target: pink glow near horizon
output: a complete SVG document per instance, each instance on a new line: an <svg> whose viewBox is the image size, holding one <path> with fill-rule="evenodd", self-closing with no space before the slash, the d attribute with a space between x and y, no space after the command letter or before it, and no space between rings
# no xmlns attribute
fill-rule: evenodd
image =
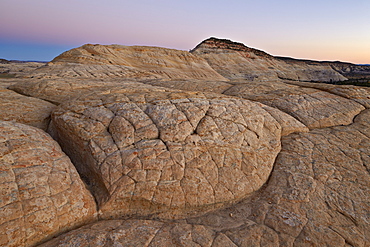
<svg viewBox="0 0 370 247"><path fill-rule="evenodd" d="M370 0L357 0L350 2L343 0L311 1L305 2L289 0L272 1L223 1L219 0L194 1L148 0L126 1L113 0L109 1L83 0L75 1L69 0L61 1L39 0L1 0L0 5L0 42L12 42L35 43L77 46L88 43L135 45L149 45L188 50L203 40L211 36L230 39L275 55L322 60L338 60L356 63L370 63L370 33L367 28L370 21Z"/></svg>

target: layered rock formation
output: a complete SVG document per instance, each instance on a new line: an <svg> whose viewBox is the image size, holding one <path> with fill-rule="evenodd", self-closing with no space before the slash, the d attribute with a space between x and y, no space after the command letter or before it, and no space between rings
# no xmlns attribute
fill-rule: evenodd
<svg viewBox="0 0 370 247"><path fill-rule="evenodd" d="M262 83L254 82L242 83L234 86L225 91L224 94L228 95L232 95L244 98L258 101L287 113L296 118L310 128L320 128L338 125L346 125L352 122L353 117L362 111L365 107L360 104L342 97L311 88L297 86L275 81Z"/></svg>
<svg viewBox="0 0 370 247"><path fill-rule="evenodd" d="M336 71L332 69L329 65L314 64L310 64L296 60L292 60L289 62L276 58L264 52L247 47L243 44L221 39L213 38L209 38L198 45L190 52L203 58L220 74L229 79L241 79L263 81L281 79L285 79L301 81L342 81L347 79Z"/></svg>
<svg viewBox="0 0 370 247"><path fill-rule="evenodd" d="M2 77L3 78L22 77L27 75L36 69L45 65L45 63L41 62L21 62L2 60L4 61L0 61L0 81Z"/></svg>
<svg viewBox="0 0 370 247"><path fill-rule="evenodd" d="M185 51L153 47L111 45L107 46L101 45L87 45L73 49L62 54L49 63L45 66L34 72L31 77L44 78L50 78L61 77L66 78L70 77L95 78L110 78L114 77L137 78L143 78L204 79L220 81L226 79L213 70L206 61Z"/></svg>
<svg viewBox="0 0 370 247"><path fill-rule="evenodd" d="M0 246L33 246L40 243L44 246L314 246L367 246L370 241L369 214L370 196L370 89L365 87L332 85L307 81L343 80L343 75L366 69L344 64L279 58L234 42L212 38L203 42L191 53L161 48L88 45L66 52L46 66L22 71L13 70L14 77L0 78L2 100L0 130L0 172L3 178L0 191ZM18 123L23 123L45 129L56 139L56 143L43 130ZM51 124L47 121L51 111Z"/></svg>

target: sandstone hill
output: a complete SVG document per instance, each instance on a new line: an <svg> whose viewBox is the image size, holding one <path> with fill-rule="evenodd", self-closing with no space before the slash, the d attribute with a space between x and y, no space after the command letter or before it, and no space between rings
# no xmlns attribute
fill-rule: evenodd
<svg viewBox="0 0 370 247"><path fill-rule="evenodd" d="M350 85L337 85L322 83L367 77L367 67L338 62L320 62L276 57L231 41L209 38L190 52L155 47L87 45L65 52L46 65L41 63L15 64L11 62L0 65L2 72L13 75L0 77L0 246L200 246L204 247L249 246L370 246L370 88Z"/></svg>
<svg viewBox="0 0 370 247"><path fill-rule="evenodd" d="M278 59L264 52L247 47L243 44L221 39L209 38L195 47L191 52L205 59L215 70L228 79L243 79L263 81L278 79L283 79L303 81L342 81L347 79L329 66L320 64L311 64L297 60L290 60L286 61L282 59Z"/></svg>
<svg viewBox="0 0 370 247"><path fill-rule="evenodd" d="M32 75L33 77L44 78L65 77L104 78L120 77L131 78L174 78L195 79L226 80L212 69L206 61L185 51L155 47L111 45L95 45L87 44L87 45L67 51L57 57L45 66L36 71Z"/></svg>

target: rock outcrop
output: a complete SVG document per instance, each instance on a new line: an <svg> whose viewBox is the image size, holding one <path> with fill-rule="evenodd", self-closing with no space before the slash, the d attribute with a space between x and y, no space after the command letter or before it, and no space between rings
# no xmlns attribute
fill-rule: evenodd
<svg viewBox="0 0 370 247"><path fill-rule="evenodd" d="M53 104L43 100L22 95L18 94L13 91L5 89L0 89L0 121L13 121L21 123L40 128L46 130L50 121L51 112L56 106Z"/></svg>
<svg viewBox="0 0 370 247"><path fill-rule="evenodd" d="M74 162L80 172L90 185L98 201L103 219L109 216L117 217L132 214L139 215L151 215L158 212L162 217L181 217L211 209L240 200L262 186L269 176L275 158L280 149L281 128L274 118L259 105L249 101L230 97L177 91L164 90L151 92L117 90L113 93L105 94L94 94L63 104L55 110L52 117L51 132Z"/></svg>
<svg viewBox="0 0 370 247"><path fill-rule="evenodd" d="M103 246L117 244L126 246L262 246L368 246L370 239L370 227L369 223L370 197L370 152L368 148L370 144L370 111L366 110L356 118L355 123L351 125L315 130L308 133L294 134L283 138L283 148L276 161L274 170L268 183L253 196L233 206L198 217L188 219L184 222L171 222L148 220L126 220L103 221L76 229L49 242L43 246Z"/></svg>
<svg viewBox="0 0 370 247"><path fill-rule="evenodd" d="M0 63L0 120L0 130L0 245L11 246L100 246L353 246L367 247L370 240L370 89L366 87L317 83L367 77L368 67L336 62L322 62L276 57L231 41L211 38L198 45L191 53L164 48L86 45L64 53L48 64L22 64L14 66L13 62ZM54 140L41 129L47 130ZM36 128L19 123L40 127Z"/></svg>
<svg viewBox="0 0 370 247"><path fill-rule="evenodd" d="M88 44L81 47L70 50L60 55L45 66L33 72L31 77L44 78L54 78L58 77L67 78L112 78L116 77L135 78L151 78L192 79L203 79L219 81L222 80L227 80L212 69L206 61L185 51L155 47L132 46L110 45L94 45Z"/></svg>
<svg viewBox="0 0 370 247"><path fill-rule="evenodd" d="M80 179L78 173L68 157L62 152L59 146L51 137L41 130L22 124L0 121L0 175L1 179L0 186L0 246L31 246L62 232L87 223L96 217L96 206L93 198Z"/></svg>
<svg viewBox="0 0 370 247"><path fill-rule="evenodd" d="M367 108L370 108L370 87L362 87L350 85L336 85L321 83L310 83L304 82L290 81L287 83L291 84L296 85L303 87L314 88L331 93L332 94L340 96L354 101L362 105Z"/></svg>
<svg viewBox="0 0 370 247"><path fill-rule="evenodd" d="M116 245L123 246L146 246L151 247L174 246L236 246L226 235L222 234L216 235L216 231L201 225L194 225L182 223L178 224L174 223L167 224L162 222L149 220L131 220L127 221L113 220L108 221L102 221L98 223L84 227L57 238L39 247L56 246L112 246Z"/></svg>
<svg viewBox="0 0 370 247"><path fill-rule="evenodd" d="M141 83L140 80L128 80L120 79L122 80L108 79L104 80L98 79L65 79L59 78L57 79L36 79L24 81L21 81L10 86L9 89L24 95L34 97L48 101L58 105L64 102L70 101L77 97L90 94L96 92L104 92L108 94L117 90L123 89L128 90L141 90L148 91L155 90L155 87Z"/></svg>
<svg viewBox="0 0 370 247"><path fill-rule="evenodd" d="M300 81L343 81L347 79L328 65L316 64L310 64L296 60L291 60L289 63L284 60L276 58L262 51L246 47L244 44L233 42L229 40L213 38L209 38L198 45L190 52L203 58L210 64L210 66L223 76L229 79L243 79L251 81L263 81L281 79L286 79Z"/></svg>
<svg viewBox="0 0 370 247"><path fill-rule="evenodd" d="M45 65L47 63L41 62L23 62L8 61L4 62L0 62L0 79L2 78L23 77L27 75L36 69L41 67Z"/></svg>
<svg viewBox="0 0 370 247"><path fill-rule="evenodd" d="M278 109L291 115L310 128L321 128L339 125L346 125L350 124L355 116L366 108L360 104L346 98L333 94L307 87L301 87L277 81L273 82L255 82L241 83L234 86L225 91L224 94L236 96L257 101Z"/></svg>

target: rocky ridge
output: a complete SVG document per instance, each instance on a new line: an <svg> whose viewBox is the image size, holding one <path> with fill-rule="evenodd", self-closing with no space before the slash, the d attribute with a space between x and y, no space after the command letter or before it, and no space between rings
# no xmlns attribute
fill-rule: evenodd
<svg viewBox="0 0 370 247"><path fill-rule="evenodd" d="M85 44L87 45L67 51L58 56L45 66L31 73L31 77L44 78L66 78L70 77L95 78L111 78L115 77L134 78L142 78L193 79L205 79L218 81L226 79L211 68L208 63L201 58L193 55L185 51L155 47L131 46L113 45L97 45Z"/></svg>
<svg viewBox="0 0 370 247"><path fill-rule="evenodd" d="M295 62L287 62L281 59L278 59L264 52L247 47L243 44L215 38L209 38L198 45L190 52L203 58L219 73L223 76L229 79L241 79L263 81L281 79L285 79L299 81L342 81L347 79L328 65L318 64L313 64L302 62L298 60L292 60Z"/></svg>
<svg viewBox="0 0 370 247"><path fill-rule="evenodd" d="M69 51L44 67L28 69L13 67L14 78L0 78L4 105L10 110L1 107L0 170L2 178L0 198L1 229L0 244L6 246L75 246L346 246L367 246L370 241L369 215L370 161L370 91L369 87L345 86L306 82L312 80L329 81L336 78L341 70L334 70L332 65L303 61L287 62L239 43L211 38L203 42L188 55L184 51L156 48L89 45ZM141 71L136 74L112 74L110 69L121 66L131 71ZM154 63L157 71L166 71L167 76L151 71ZM291 77L285 81L278 73L288 73ZM87 70L89 77L77 71ZM228 67L223 67L222 60L228 61ZM24 124L37 126L45 131Z"/></svg>

